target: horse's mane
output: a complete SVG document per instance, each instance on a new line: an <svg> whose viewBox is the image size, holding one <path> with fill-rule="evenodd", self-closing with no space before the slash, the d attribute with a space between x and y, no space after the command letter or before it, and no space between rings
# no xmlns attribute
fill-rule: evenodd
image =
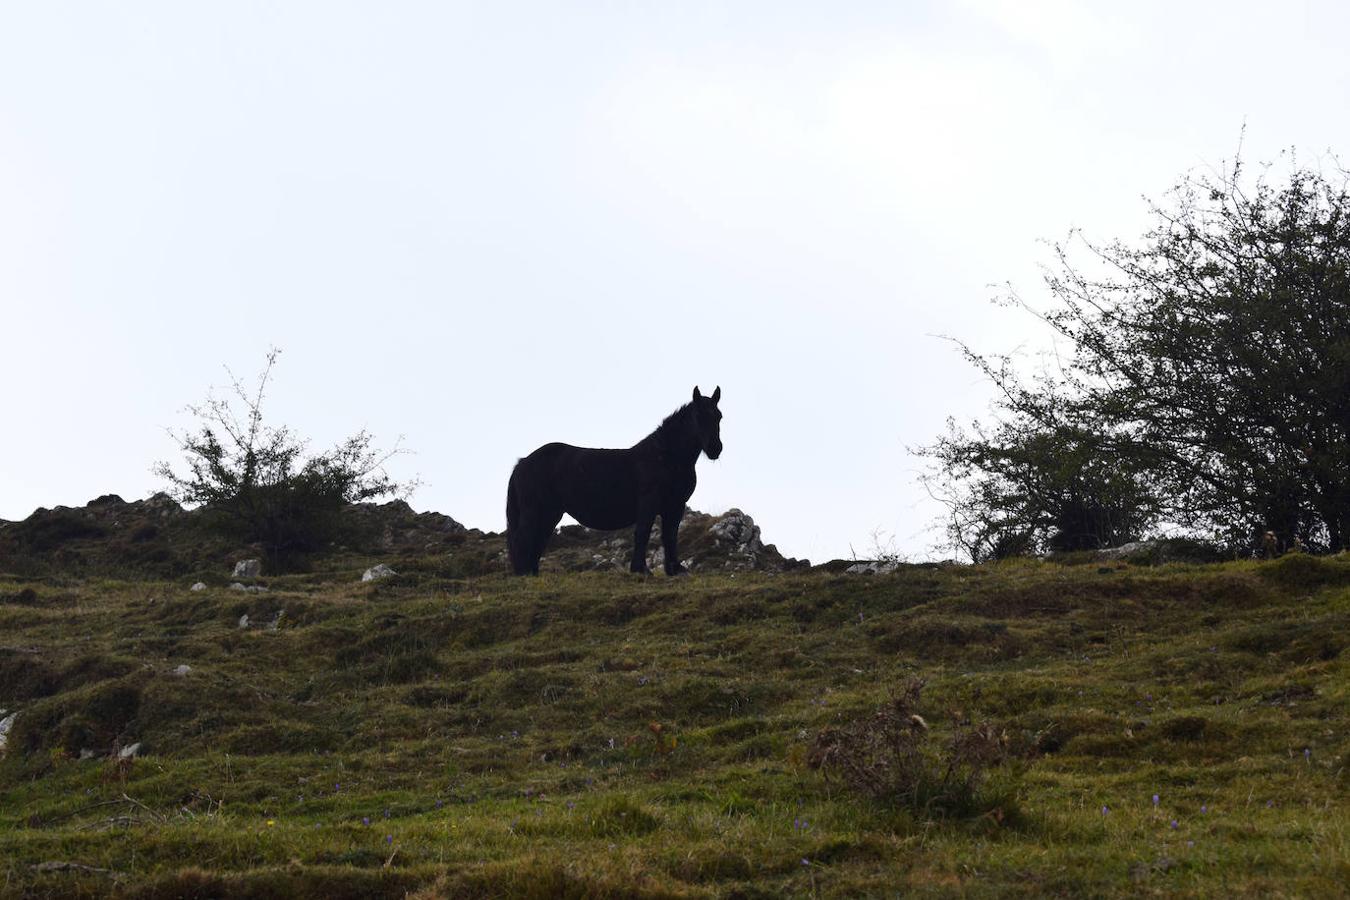
<svg viewBox="0 0 1350 900"><path fill-rule="evenodd" d="M644 441L655 441L667 447L671 446L670 438L678 435L678 430L681 424L682 419L688 412L692 406L692 402L687 402L666 417L658 427L650 433Z"/></svg>

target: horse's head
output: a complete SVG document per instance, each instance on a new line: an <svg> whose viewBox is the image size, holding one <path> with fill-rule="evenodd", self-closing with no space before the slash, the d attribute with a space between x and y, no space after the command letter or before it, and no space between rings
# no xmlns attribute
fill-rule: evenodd
<svg viewBox="0 0 1350 900"><path fill-rule="evenodd" d="M692 418L698 437L699 445L709 459L716 460L720 455L723 448L720 436L720 422L723 416L717 406L721 397L719 385L709 398L702 395L695 385L691 407L693 412Z"/></svg>

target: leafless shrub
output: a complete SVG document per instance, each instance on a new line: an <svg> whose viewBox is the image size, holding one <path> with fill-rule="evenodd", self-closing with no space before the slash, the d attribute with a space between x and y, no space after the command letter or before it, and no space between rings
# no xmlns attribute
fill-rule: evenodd
<svg viewBox="0 0 1350 900"><path fill-rule="evenodd" d="M807 754L807 764L830 778L837 778L852 791L880 802L901 806L928 816L966 817L984 814L1001 823L1012 805L1009 797L982 794L990 770L1010 758L1008 736L1003 729L989 722L972 723L954 714L952 735L944 742L937 742L926 720L917 711L925 680L917 678L907 681L872 715L820 731Z"/></svg>

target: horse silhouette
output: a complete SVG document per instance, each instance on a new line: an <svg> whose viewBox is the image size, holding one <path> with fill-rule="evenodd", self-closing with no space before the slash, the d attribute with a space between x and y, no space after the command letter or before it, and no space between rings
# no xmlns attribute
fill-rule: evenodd
<svg viewBox="0 0 1350 900"><path fill-rule="evenodd" d="M696 486L695 464L701 451L715 461L723 451L720 436L720 386L707 398L695 386L692 400L671 414L650 434L628 449L583 448L561 443L547 443L517 462L509 480L506 505L508 550L514 574L537 574L546 545L565 512L590 529L615 530L635 525L631 571L647 574L646 553L655 517L661 515L665 574L686 574L677 554L678 527L687 502Z"/></svg>

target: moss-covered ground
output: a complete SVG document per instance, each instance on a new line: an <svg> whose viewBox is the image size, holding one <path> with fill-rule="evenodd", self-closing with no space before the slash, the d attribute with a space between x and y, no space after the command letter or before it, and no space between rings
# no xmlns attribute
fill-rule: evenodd
<svg viewBox="0 0 1350 900"><path fill-rule="evenodd" d="M1339 896L1350 886L1350 677L1350 560L1293 556L1278 561L1153 568L1020 562L978 567L905 567L890 576L706 574L680 579L603 574L460 577L444 556L402 560L396 578L359 583L367 559L329 561L308 574L266 579L267 593L232 592L216 577L206 591L188 591L195 576L169 582L0 578L0 708L18 711L0 769L0 894L16 896L683 896ZM938 745L956 721L991 720L1006 728L1014 759L992 771L985 814L954 819L908 804L861 796L806 763L820 729L865 715L912 675L927 679L922 709ZM108 751L135 743L140 755L112 761Z"/></svg>

